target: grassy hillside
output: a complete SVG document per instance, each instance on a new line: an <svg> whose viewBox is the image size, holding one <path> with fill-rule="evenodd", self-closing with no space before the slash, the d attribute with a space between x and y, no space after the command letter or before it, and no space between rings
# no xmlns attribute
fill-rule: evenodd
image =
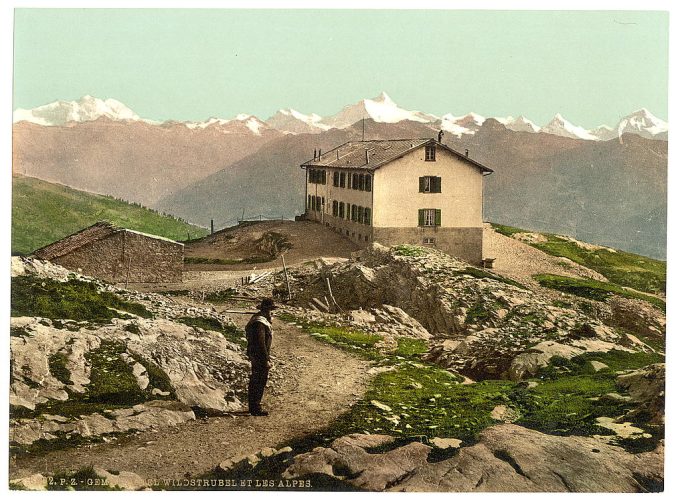
<svg viewBox="0 0 680 503"><path fill-rule="evenodd" d="M564 257L600 273L612 283L650 293L664 293L666 285L666 262L618 250L612 250L604 247L590 249L579 245L575 242L554 234L544 233L535 233L543 236L546 240L542 241L527 242L532 246L551 255ZM532 232L508 226L493 224L494 229L498 232L510 237L521 233Z"/></svg>
<svg viewBox="0 0 680 503"><path fill-rule="evenodd" d="M135 204L131 204L106 196L97 195L72 189L65 186L51 183L30 177L13 176L12 242L12 254L26 254L61 238L102 220L107 220L122 227L178 240L193 239L207 235L207 230L187 223L174 217L163 215Z"/></svg>

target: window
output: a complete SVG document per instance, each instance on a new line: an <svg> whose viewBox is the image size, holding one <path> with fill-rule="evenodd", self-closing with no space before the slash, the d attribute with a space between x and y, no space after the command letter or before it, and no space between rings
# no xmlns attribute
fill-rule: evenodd
<svg viewBox="0 0 680 503"><path fill-rule="evenodd" d="M326 171L322 169L320 173L321 175L319 183L323 184L324 186L326 183Z"/></svg>
<svg viewBox="0 0 680 503"><path fill-rule="evenodd" d="M424 193L441 193L441 177L433 176L424 176L419 178L419 192Z"/></svg>
<svg viewBox="0 0 680 503"><path fill-rule="evenodd" d="M360 206L358 206L357 209L357 219L358 223L363 223L364 221L364 208Z"/></svg>
<svg viewBox="0 0 680 503"><path fill-rule="evenodd" d="M321 204L319 210L325 212L325 198L323 197L321 197Z"/></svg>
<svg viewBox="0 0 680 503"><path fill-rule="evenodd" d="M307 209L311 209L311 200L312 196L310 195L308 195L307 198Z"/></svg>
<svg viewBox="0 0 680 503"><path fill-rule="evenodd" d="M364 174L360 174L359 177L359 184L358 186L359 190L364 191L365 189L365 176Z"/></svg>
<svg viewBox="0 0 680 503"><path fill-rule="evenodd" d="M369 208L364 208L364 224L369 225L371 225L371 209Z"/></svg>
<svg viewBox="0 0 680 503"><path fill-rule="evenodd" d="M425 148L425 161L435 161L436 146L432 145L426 145Z"/></svg>
<svg viewBox="0 0 680 503"><path fill-rule="evenodd" d="M316 201L315 208L313 208L317 211L321 211L322 207L322 198L318 196L315 197Z"/></svg>
<svg viewBox="0 0 680 503"><path fill-rule="evenodd" d="M357 206L355 205L351 205L351 219L352 221L356 221L357 219Z"/></svg>
<svg viewBox="0 0 680 503"><path fill-rule="evenodd" d="M339 218L344 218L345 216L345 203L341 202L339 204L339 212L338 214Z"/></svg>
<svg viewBox="0 0 680 503"><path fill-rule="evenodd" d="M333 176L333 186L337 187L339 186L339 182L340 174L338 171L334 171Z"/></svg>
<svg viewBox="0 0 680 503"><path fill-rule="evenodd" d="M338 215L339 210L338 206L338 201L334 200L332 204L332 213L334 217L337 217Z"/></svg>
<svg viewBox="0 0 680 503"><path fill-rule="evenodd" d="M346 173L342 172L341 174L340 172L340 187L344 188L346 184Z"/></svg>
<svg viewBox="0 0 680 503"><path fill-rule="evenodd" d="M435 245L435 238L431 237L427 237L423 239L423 244L426 245Z"/></svg>
<svg viewBox="0 0 680 503"><path fill-rule="evenodd" d="M365 178L365 190L369 192L372 190L372 175L368 174L367 174Z"/></svg>
<svg viewBox="0 0 680 503"><path fill-rule="evenodd" d="M358 174L354 173L352 175L352 181L351 188L355 190L357 190L359 185L358 176Z"/></svg>
<svg viewBox="0 0 680 503"><path fill-rule="evenodd" d="M419 209L418 212L418 225L424 227L430 227L441 226L441 209Z"/></svg>

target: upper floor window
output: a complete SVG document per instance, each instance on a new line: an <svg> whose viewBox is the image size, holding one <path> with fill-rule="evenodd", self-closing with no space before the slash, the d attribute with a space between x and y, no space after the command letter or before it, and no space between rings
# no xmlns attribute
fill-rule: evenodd
<svg viewBox="0 0 680 503"><path fill-rule="evenodd" d="M425 161L435 161L436 149L435 145L426 145L425 148Z"/></svg>
<svg viewBox="0 0 680 503"><path fill-rule="evenodd" d="M343 188L346 186L346 173L342 172L340 173L339 182L339 186Z"/></svg>
<svg viewBox="0 0 680 503"><path fill-rule="evenodd" d="M309 183L326 184L326 170L310 169L309 172Z"/></svg>
<svg viewBox="0 0 680 503"><path fill-rule="evenodd" d="M424 193L441 193L441 177L433 176L425 176L423 177L419 177L419 192Z"/></svg>
<svg viewBox="0 0 680 503"><path fill-rule="evenodd" d="M369 192L372 190L372 176L371 174L367 174L365 177L365 190Z"/></svg>
<svg viewBox="0 0 680 503"><path fill-rule="evenodd" d="M333 186L338 187L339 185L340 173L337 171L336 170L333 174Z"/></svg>

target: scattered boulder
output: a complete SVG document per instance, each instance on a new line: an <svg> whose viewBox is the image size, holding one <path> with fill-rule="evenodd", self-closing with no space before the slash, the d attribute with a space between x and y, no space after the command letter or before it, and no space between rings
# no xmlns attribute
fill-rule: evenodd
<svg viewBox="0 0 680 503"><path fill-rule="evenodd" d="M593 360L589 360L588 363L591 369L595 372L609 368L609 366L601 362Z"/></svg>
<svg viewBox="0 0 680 503"><path fill-rule="evenodd" d="M435 437L431 439L430 438L429 443L435 447L440 449L459 448L463 441L458 439L452 438L445 438Z"/></svg>

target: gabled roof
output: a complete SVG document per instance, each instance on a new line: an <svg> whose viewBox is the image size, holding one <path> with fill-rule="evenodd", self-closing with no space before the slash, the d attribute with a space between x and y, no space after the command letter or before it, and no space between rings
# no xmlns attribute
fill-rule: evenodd
<svg viewBox="0 0 680 503"><path fill-rule="evenodd" d="M163 237L147 234L118 227L109 222L101 221L91 226L76 232L57 241L35 251L32 255L39 259L46 260L51 260L68 254L88 244L108 237L121 232L130 232L142 235L154 239L168 241L182 246L184 245Z"/></svg>
<svg viewBox="0 0 680 503"><path fill-rule="evenodd" d="M354 141L349 141L327 152L323 153L320 157L306 161L301 167L366 169L373 170L401 157L412 151L427 145L434 145L447 151L461 159L472 164L481 169L483 174L490 174L493 170L442 143L438 142L432 138L419 138L417 139L378 140Z"/></svg>

